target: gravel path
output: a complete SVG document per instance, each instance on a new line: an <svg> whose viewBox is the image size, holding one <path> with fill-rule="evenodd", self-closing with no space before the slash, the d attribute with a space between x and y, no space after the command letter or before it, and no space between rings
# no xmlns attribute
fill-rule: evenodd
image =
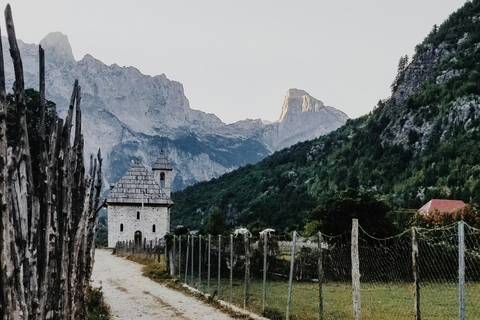
<svg viewBox="0 0 480 320"><path fill-rule="evenodd" d="M233 318L206 304L194 298L170 289L141 275L143 265L112 255L110 250L97 249L95 253L95 263L92 278L94 287L101 286L106 301L111 307L113 319L122 319L129 320L136 319L149 320L166 319L199 320L203 319L228 320Z"/></svg>

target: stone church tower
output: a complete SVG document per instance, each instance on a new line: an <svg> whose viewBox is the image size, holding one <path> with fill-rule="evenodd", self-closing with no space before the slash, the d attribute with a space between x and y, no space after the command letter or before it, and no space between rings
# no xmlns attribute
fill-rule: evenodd
<svg viewBox="0 0 480 320"><path fill-rule="evenodd" d="M152 168L153 175L139 161L135 161L129 169L119 181L114 186L107 197L106 201L108 212L108 247L114 247L118 241L134 241L138 244L162 239L166 233L170 231L170 207L174 204L170 198L171 190L172 168L163 152L163 150Z"/></svg>

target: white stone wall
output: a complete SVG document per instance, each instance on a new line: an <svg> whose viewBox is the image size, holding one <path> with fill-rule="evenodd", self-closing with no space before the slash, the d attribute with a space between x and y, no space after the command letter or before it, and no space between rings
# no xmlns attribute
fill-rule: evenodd
<svg viewBox="0 0 480 320"><path fill-rule="evenodd" d="M142 232L142 242L145 238L148 244L151 239L154 243L156 239L163 239L164 235L170 231L170 214L169 210L166 206L156 207L152 207L146 206L142 209L141 205L135 206L108 205L108 247L115 247L117 241L133 241L136 230ZM137 220L137 212L140 212L140 218ZM123 231L120 231L120 225L123 224ZM152 225L155 225L155 232L153 232Z"/></svg>

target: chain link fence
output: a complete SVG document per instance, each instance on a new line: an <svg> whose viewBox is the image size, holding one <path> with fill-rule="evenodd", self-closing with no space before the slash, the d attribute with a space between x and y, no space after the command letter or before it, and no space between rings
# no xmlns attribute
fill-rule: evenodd
<svg viewBox="0 0 480 320"><path fill-rule="evenodd" d="M291 236L277 236L271 230L254 237L247 231L225 236L184 235L168 241L166 249L171 274L190 286L212 296L272 319L472 319L480 319L480 265L480 231L461 222L447 227L432 229L412 229L393 237L382 239L369 236L354 219L353 228L337 236L328 236L321 233L313 237L303 237L294 232Z"/></svg>

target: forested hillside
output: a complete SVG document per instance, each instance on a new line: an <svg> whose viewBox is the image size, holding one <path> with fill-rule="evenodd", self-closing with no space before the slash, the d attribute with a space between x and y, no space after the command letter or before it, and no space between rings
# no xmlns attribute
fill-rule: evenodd
<svg viewBox="0 0 480 320"><path fill-rule="evenodd" d="M451 198L474 204L480 202L480 1L471 1L454 13L440 26L433 26L431 33L418 45L412 58L405 56L400 59L397 76L392 83L392 97L379 101L375 109L368 115L352 120L338 130L315 140L302 143L275 153L257 164L247 166L208 182L200 183L173 195L172 226L181 225L194 229L202 228L215 207L219 208L230 226L245 226L255 230L264 227L272 227L281 230L302 230L317 208L328 197L347 188L366 191L383 200L396 210L416 209L432 198Z"/></svg>

